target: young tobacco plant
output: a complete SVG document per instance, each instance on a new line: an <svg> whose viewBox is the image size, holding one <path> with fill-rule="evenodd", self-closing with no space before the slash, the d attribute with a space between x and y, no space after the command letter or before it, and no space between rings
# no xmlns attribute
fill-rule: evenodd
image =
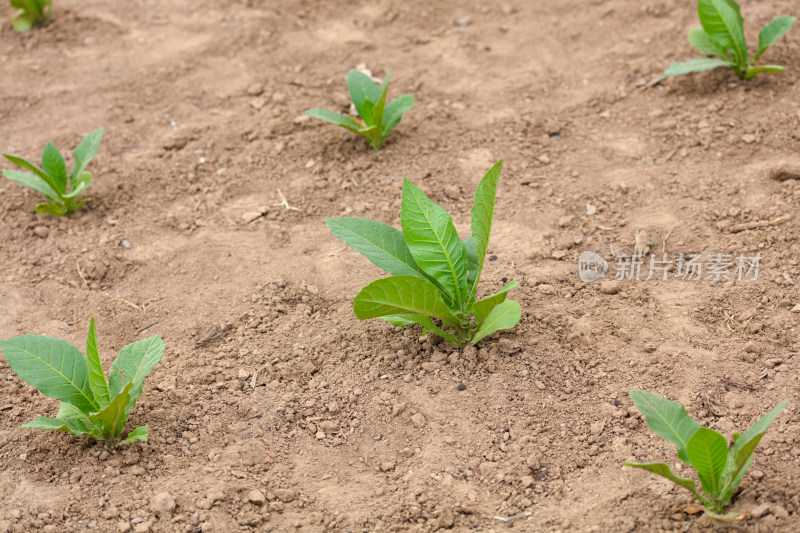
<svg viewBox="0 0 800 533"><path fill-rule="evenodd" d="M404 114L412 108L415 98L411 95L402 95L386 105L386 98L391 70L387 74L380 86L376 85L369 76L358 70L352 69L347 76L347 82L352 102L359 115L360 119L325 109L315 108L307 110L306 114L314 118L332 123L359 134L367 139L376 152L380 150L389 133L397 126Z"/></svg>
<svg viewBox="0 0 800 533"><path fill-rule="evenodd" d="M20 33L26 32L36 25L45 25L49 22L51 10L51 0L10 0L11 6L17 10L17 14L12 20L12 24L15 30Z"/></svg>
<svg viewBox="0 0 800 533"><path fill-rule="evenodd" d="M21 379L45 395L62 401L56 418L40 417L22 426L28 428L64 431L76 436L86 435L98 440L117 442L121 436L130 412L142 391L145 377L151 373L155 364L160 363L164 350L163 340L157 335L123 347L112 364L107 381L100 361L95 323L91 318L86 347L86 357L75 347L66 341L48 336L34 335L19 336L0 342L0 349L11 368ZM148 426L141 426L129 432L121 444L147 440Z"/></svg>
<svg viewBox="0 0 800 533"><path fill-rule="evenodd" d="M744 24L739 5L733 0L698 0L698 13L702 28L691 30L688 37L691 44L701 52L715 57L698 57L687 62L675 62L663 72L665 77L681 75L713 69L719 67L729 67L739 76L744 79L750 79L760 72L778 72L786 70L783 66L775 65L754 66L767 49L777 42L790 28L795 21L795 17L784 15L778 17L763 27L759 34L759 47L752 59L748 51L743 28Z"/></svg>
<svg viewBox="0 0 800 533"><path fill-rule="evenodd" d="M49 201L36 205L36 211L43 214L64 215L81 208L89 199L78 201L78 196L84 192L93 184L92 174L84 170L97 153L103 134L102 128L87 135L74 151L74 168L68 176L64 158L56 147L50 142L46 145L42 157L42 169L20 157L2 154L10 161L32 172L23 172L15 170L3 170L3 176L43 195Z"/></svg>
<svg viewBox="0 0 800 533"><path fill-rule="evenodd" d="M506 299L507 292L519 285L516 281L509 282L497 293L476 301L477 289L485 259L493 217L497 185L501 169L502 160L489 170L478 185L471 213L471 235L462 241L457 234L450 215L409 181L404 179L401 209L401 231L380 222L358 218L338 218L325 221L335 236L359 252L374 264L393 275L373 282L360 291L354 300L354 312L360 320L379 318L398 326L421 324L425 332L433 332L457 347L469 341L474 344L494 332L514 327L522 316L518 302Z"/></svg>
<svg viewBox="0 0 800 533"><path fill-rule="evenodd" d="M666 463L624 463L625 465L644 469L666 478L687 489L701 502L712 517L720 518L725 506L729 503L737 487L753 461L753 452L771 424L788 403L783 401L774 409L760 419L743 434L734 433L729 446L723 435L701 425L688 415L683 405L643 390L630 391L630 396L652 430L660 436L676 446L679 459L696 469L704 494L697 490L695 481L675 475Z"/></svg>

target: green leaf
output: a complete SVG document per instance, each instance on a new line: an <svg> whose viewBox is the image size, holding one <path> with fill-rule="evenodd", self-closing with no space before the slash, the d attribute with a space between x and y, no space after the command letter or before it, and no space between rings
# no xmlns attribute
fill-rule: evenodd
<svg viewBox="0 0 800 533"><path fill-rule="evenodd" d="M97 438L98 434L93 432L91 428L86 426L79 418L49 418L41 416L36 419L23 425L22 428L27 428L43 430L48 430L63 431L75 436L88 435Z"/></svg>
<svg viewBox="0 0 800 533"><path fill-rule="evenodd" d="M401 211L401 224L407 245L416 262L423 271L439 283L459 310L467 297L467 262L465 245L458 236L450 215L442 208L431 201L421 190L405 178L403 188Z"/></svg>
<svg viewBox="0 0 800 533"><path fill-rule="evenodd" d="M304 111L308 116L328 122L337 125L354 132L361 133L362 124L351 116L324 109L316 108L315 108Z"/></svg>
<svg viewBox="0 0 800 533"><path fill-rule="evenodd" d="M512 328L518 323L521 317L521 309L519 305L516 301L506 300L493 308L476 330L471 341L473 345L485 337L498 331Z"/></svg>
<svg viewBox="0 0 800 533"><path fill-rule="evenodd" d="M370 124L378 128L378 136L379 140L377 149L378 147L379 149L384 137L382 129L385 107L390 75L391 75L391 69L384 79L380 89L380 96L373 109Z"/></svg>
<svg viewBox="0 0 800 533"><path fill-rule="evenodd" d="M430 317L418 314L400 314L377 317L396 326L405 326L418 324L423 326L423 333L433 333L441 337L449 342L454 346L459 346L460 344L453 335L443 330L437 326Z"/></svg>
<svg viewBox="0 0 800 533"><path fill-rule="evenodd" d="M724 477L728 480L725 495L728 501L752 462L753 452L772 423L788 403L783 401L776 406L772 411L762 417L745 432L736 438L730 450L730 456Z"/></svg>
<svg viewBox="0 0 800 533"><path fill-rule="evenodd" d="M30 173L12 170L3 170L3 175L7 178L36 192L43 195L49 200L54 203L59 201L58 195L47 182L42 179L38 176Z"/></svg>
<svg viewBox="0 0 800 533"><path fill-rule="evenodd" d="M60 205L53 203L39 203L35 208L35 212L42 214L47 214L59 216L63 216L67 214L66 208Z"/></svg>
<svg viewBox="0 0 800 533"><path fill-rule="evenodd" d="M373 220L349 217L324 220L335 236L363 255L372 263L387 272L394 275L410 275L425 279L425 275L415 261L409 250L402 232L391 226Z"/></svg>
<svg viewBox="0 0 800 533"><path fill-rule="evenodd" d="M678 62L674 63L667 68L663 75L669 77L683 75L695 72L700 72L720 67L731 67L731 63L723 59L703 57L698 57L686 62Z"/></svg>
<svg viewBox="0 0 800 533"><path fill-rule="evenodd" d="M670 480L693 493L701 502L706 503L706 499L702 497L698 491L695 483L693 480L681 477L673 473L667 464L663 463L626 463L623 465L631 467L640 468L651 472Z"/></svg>
<svg viewBox="0 0 800 533"><path fill-rule="evenodd" d="M441 319L454 326L460 323L452 314L442 298L438 288L429 281L411 276L392 276L392 277L376 280L361 290L354 300L354 310L356 315L360 320L395 315L421 315Z"/></svg>
<svg viewBox="0 0 800 533"><path fill-rule="evenodd" d="M45 395L73 405L87 413L97 409L89 384L87 364L86 360L77 348L63 340L39 335L23 335L0 342L0 348L10 367L24 381Z"/></svg>
<svg viewBox="0 0 800 533"><path fill-rule="evenodd" d="M106 407L110 401L110 393L103 370L99 354L95 322L92 316L90 323L86 348L86 357L88 365L89 379L89 384L95 400L100 408Z"/></svg>
<svg viewBox="0 0 800 533"><path fill-rule="evenodd" d="M499 291L492 295L477 301L473 304L473 309L475 316L475 321L478 326L480 326L495 307L506 300L507 292L519 285L517 281L510 281Z"/></svg>
<svg viewBox="0 0 800 533"><path fill-rule="evenodd" d="M83 173L85 169L97 153L105 130L101 128L92 132L84 137L82 141L73 153L75 165L70 175L70 180L74 180Z"/></svg>
<svg viewBox="0 0 800 533"><path fill-rule="evenodd" d="M365 101L369 101L375 104L380 98L380 91L377 86L370 77L360 71L352 68L348 73L347 78L347 84L349 89L351 100L362 118L366 118L362 111Z"/></svg>
<svg viewBox="0 0 800 533"><path fill-rule="evenodd" d="M59 189L52 177L37 167L32 163L22 158L8 154L3 154L8 160L34 173L49 185L54 191L58 191Z"/></svg>
<svg viewBox="0 0 800 533"><path fill-rule="evenodd" d="M729 61L729 55L726 49L720 45L707 33L702 29L694 29L689 32L688 38L690 43L698 50L703 53L715 55L722 59Z"/></svg>
<svg viewBox="0 0 800 533"><path fill-rule="evenodd" d="M655 433L676 446L679 458L686 463L690 464L686 449L689 439L702 426L688 415L683 405L643 390L632 390L629 394L633 402L645 418L648 425Z"/></svg>
<svg viewBox="0 0 800 533"><path fill-rule="evenodd" d="M112 397L120 393L128 383L134 383L130 393L131 406L141 394L145 377L151 373L155 365L161 361L164 351L164 343L158 335L135 342L124 347L112 365L109 375L109 390Z"/></svg>
<svg viewBox="0 0 800 533"><path fill-rule="evenodd" d="M744 22L738 4L732 0L698 0L698 16L705 32L721 46L732 51L736 62L741 66L745 66L749 60L743 29Z"/></svg>
<svg viewBox="0 0 800 533"><path fill-rule="evenodd" d="M61 402L56 418L59 419L72 419L72 424L77 424L80 429L86 434L98 439L102 439L103 437L101 430L91 421L88 414L83 412L78 408L73 405L63 402Z"/></svg>
<svg viewBox="0 0 800 533"><path fill-rule="evenodd" d="M105 438L109 440L116 440L121 434L126 422L131 408L136 399L131 398L132 391L135 386L135 382L128 382L119 393L114 396L110 403L99 411L88 416L95 426L99 427Z"/></svg>
<svg viewBox="0 0 800 533"><path fill-rule="evenodd" d="M765 66L753 67L749 67L745 75L745 79L749 79L753 78L757 74L763 72L782 72L786 70L785 67L778 65L763 65Z"/></svg>
<svg viewBox="0 0 800 533"><path fill-rule="evenodd" d="M690 463L696 470L704 491L715 499L720 495L722 487L722 475L728 459L728 449L725 437L710 429L701 426L692 436L687 443L687 452Z"/></svg>
<svg viewBox="0 0 800 533"><path fill-rule="evenodd" d="M414 101L414 97L411 95L402 95L390 102L386 107L383 114L382 135L385 138L399 123L403 115L413 107Z"/></svg>
<svg viewBox="0 0 800 533"><path fill-rule="evenodd" d="M56 190L62 195L66 193L67 179L67 174L66 165L61 154L52 142L48 142L44 150L42 157L42 167L43 171L53 178Z"/></svg>
<svg viewBox="0 0 800 533"><path fill-rule="evenodd" d="M137 441L147 442L148 433L148 426L140 426L129 432L126 438L119 443L123 445L131 444Z"/></svg>
<svg viewBox="0 0 800 533"><path fill-rule="evenodd" d="M759 34L759 46L753 61L757 61L766 50L777 42L792 26L796 19L795 17L786 15L781 15L763 27Z"/></svg>
<svg viewBox="0 0 800 533"><path fill-rule="evenodd" d="M92 175L88 172L83 172L76 179L71 182L70 193L63 195L63 199L74 199L91 186L93 182Z"/></svg>
<svg viewBox="0 0 800 533"><path fill-rule="evenodd" d="M477 187L471 212L471 237L475 242L478 264L473 283L470 287L468 300L472 301L477 289L485 259L492 225L497 186L500 175L502 164L502 160L496 163L485 175Z"/></svg>

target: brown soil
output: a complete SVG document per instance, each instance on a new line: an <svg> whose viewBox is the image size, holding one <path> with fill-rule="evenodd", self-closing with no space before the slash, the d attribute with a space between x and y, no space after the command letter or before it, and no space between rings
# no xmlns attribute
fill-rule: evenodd
<svg viewBox="0 0 800 533"><path fill-rule="evenodd" d="M800 27L765 57L789 71L744 82L721 70L655 83L665 65L693 56L685 34L698 24L692 2L583 1L515 2L488 8L478 1L274 2L57 0L52 25L19 36L4 21L0 33L0 150L36 159L47 140L71 149L89 130L106 127L88 207L67 219L35 215L36 197L7 179L0 186L0 339L31 332L58 336L82 347L90 315L97 320L105 364L127 343L158 333L168 346L134 411L129 426L149 424L151 440L119 450L67 435L19 428L39 414L55 415L56 403L26 386L0 361L0 531L428 531L450 527L459 531L699 531L714 527L707 518L682 512L691 495L643 472L622 468L625 459L677 461L674 450L646 428L626 393L641 387L683 402L694 417L727 434L743 429L783 399L791 402L762 443L731 510L761 515L742 524L744 532L800 530L799 312L800 217L760 229L732 233L733 225L795 214L800 202ZM455 350L416 329L356 320L350 302L360 287L383 274L331 235L321 219L349 214L398 224L402 177L407 176L453 213L459 230L467 230L472 192L483 173L501 157L504 167L482 293L517 278L524 318L514 330L485 339L477 349ZM603 285L578 280L577 257L588 248L614 262L612 251L632 252L636 234L656 252L763 254L758 281L625 281ZM314 106L346 110L345 73L362 62L378 76L394 68L391 94L414 93L417 102L379 154L347 131L309 120L301 112ZM798 13L798 3L788 0L743 4L751 44L758 28L778 13ZM150 501L167 491L178 505L172 517L154 515ZM493 518L530 513L509 524ZM8 4L0 5L0 20L12 16Z"/></svg>

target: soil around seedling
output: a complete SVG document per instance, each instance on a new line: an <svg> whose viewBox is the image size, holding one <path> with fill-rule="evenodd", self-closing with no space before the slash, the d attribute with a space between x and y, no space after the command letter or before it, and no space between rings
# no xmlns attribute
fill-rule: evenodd
<svg viewBox="0 0 800 533"><path fill-rule="evenodd" d="M36 215L36 196L6 179L0 185L0 338L36 333L64 338L83 350L90 316L96 318L104 367L124 345L158 333L168 347L132 412L127 429L148 425L149 442L116 448L69 435L20 428L38 415L54 416L58 405L23 383L0 360L0 532L42 531L481 531L612 532L713 531L714 524L693 510L690 493L621 464L626 461L678 461L674 449L649 430L626 393L640 387L683 403L699 422L727 435L743 430L784 399L790 403L764 438L729 510L750 515L742 531L794 532L800 529L800 422L798 392L800 305L800 28L793 28L763 59L788 69L744 82L724 69L662 80L664 67L694 56L685 34L699 25L692 2L476 2L227 2L174 0L170 3L57 0L50 26L19 35L4 21L0 27L0 151L35 159L49 140L68 153L88 131L105 127L87 207L66 218ZM351 299L382 272L329 233L323 218L359 215L399 227L401 179L407 177L451 213L462 237L467 236L472 195L480 178L499 158L504 161L487 260L478 297L493 293L513 278L523 314L519 326L459 350L417 330L354 318ZM303 115L311 106L347 112L346 72L361 64L379 78L393 68L390 95L413 94L416 102L378 153L356 135ZM757 280L646 279L650 259L666 253L761 255ZM796 14L796 2L780 0L742 5L750 44L756 30L780 13ZM578 257L589 249L608 261L607 277L587 284L578 277ZM619 257L636 249L647 254L640 281L612 279ZM0 4L0 20L9 22L14 10Z"/></svg>

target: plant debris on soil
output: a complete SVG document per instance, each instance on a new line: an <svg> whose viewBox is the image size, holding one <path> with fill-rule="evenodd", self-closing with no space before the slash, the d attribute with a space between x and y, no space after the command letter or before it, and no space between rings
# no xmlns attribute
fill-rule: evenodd
<svg viewBox="0 0 800 533"><path fill-rule="evenodd" d="M726 435L745 429L782 400L790 401L756 450L754 463L728 510L749 516L736 526L745 531L793 532L800 529L800 337L800 83L800 32L792 31L764 57L788 69L745 82L724 69L662 80L664 66L693 56L685 34L698 23L694 3L669 0L645 3L630 0L542 2L290 2L174 0L168 3L57 0L50 25L19 35L11 27L12 7L0 4L0 151L35 159L46 142L74 147L87 132L105 127L87 206L66 218L35 214L36 195L6 179L0 187L0 335L49 334L82 347L90 315L97 320L104 366L125 344L160 335L167 348L131 414L128 429L147 424L149 441L121 447L19 427L39 415L55 416L58 404L26 385L0 359L0 532L411 531L685 532L714 530L715 524L694 508L691 494L621 463L647 460L675 462L674 449L650 431L626 393L641 388L682 403L697 421ZM399 227L399 198L405 176L451 213L462 238L468 234L472 194L483 173L498 159L505 160L479 299L514 279L523 317L516 327L459 350L415 328L355 319L351 299L381 272L330 234L322 219L357 215ZM415 104L377 154L359 137L304 116L311 106L348 112L345 72L363 63L379 78L393 68L393 93L415 95ZM761 256L758 279L646 279L651 258L682 253ZM742 5L749 33L780 13L796 14L796 2L777 0ZM578 256L589 249L610 265L605 279L586 284L578 277ZM646 254L640 280L613 278L615 265L635 250Z"/></svg>

